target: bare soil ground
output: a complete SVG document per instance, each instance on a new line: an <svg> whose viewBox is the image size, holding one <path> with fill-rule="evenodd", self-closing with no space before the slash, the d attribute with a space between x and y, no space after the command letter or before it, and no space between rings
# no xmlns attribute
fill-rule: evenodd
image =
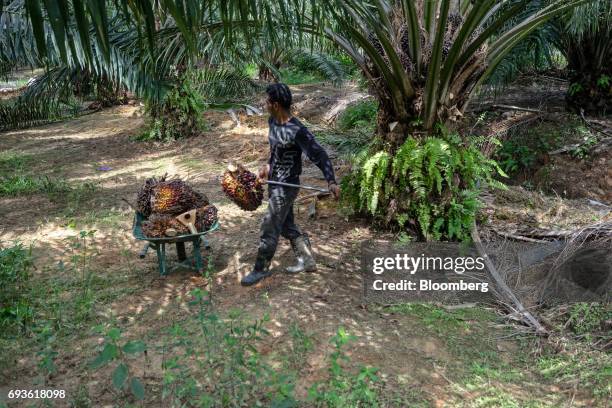
<svg viewBox="0 0 612 408"><path fill-rule="evenodd" d="M311 237L319 265L318 272L289 277L281 269L292 261L289 245L282 241L273 264L275 275L252 288L242 288L238 281L249 271L255 257L260 222L265 206L252 213L242 212L222 194L218 178L229 160L239 160L254 169L267 160L266 117L242 116L239 128L225 112L206 112L209 129L198 137L165 144L136 142L132 138L142 129L143 121L136 106L121 106L57 124L1 134L0 151L29 157L28 172L63 179L72 184L93 183L95 192L71 206L64 200L53 200L43 194L0 199L0 241L4 244L16 240L33 245L36 267L34 279L44 282L72 282L79 279L57 265L70 263L70 239L83 230L96 230L91 266L99 280L92 317L74 330L74 334L64 339L56 360L57 372L46 379L45 388L66 389L70 398L54 406L67 406L83 388L94 406L122 406L112 389L109 370L92 372L88 367L102 339L90 327L111 321L121 328L124 338L145 338L151 350L160 348L166 340L165 329L193 313L187 305L190 291L198 287L211 290L214 304L221 313L239 307L257 319L268 313L271 336L260 343L263 355L286 348L290 323L296 322L314 338L315 349L306 357L296 387L298 395L304 398L309 385L327 375L325 361L331 350L329 340L341 325L358 338L350 349L352 364L377 366L390 386L406 398L396 406L604 406L586 389L557 384L535 368L523 343L510 339L491 311L465 318L460 326L444 330L446 321L414 313L403 313L363 303L359 267L361 242L372 237L394 239L389 234L378 231L359 221L344 219L333 201L318 202L316 219L307 218L307 201L297 206L297 221ZM132 211L120 198L131 200L146 177L167 173L187 179L218 207L221 229L210 236L212 251L206 251L214 275L212 288L196 273L180 270L161 280L153 252L142 261L135 256L143 245L131 236ZM33 338L3 345L0 372L0 396L8 390L41 388ZM135 363L134 370L146 370L144 381L148 396L142 406L165 406L160 394L162 378L161 359L152 351L148 365ZM310 87L295 88L297 99L316 91L327 110L352 91ZM505 198L517 207L491 208L493 217L516 220L516 214L532 217L516 197ZM305 167L303 183L325 186L319 171L309 162ZM563 198L542 223L576 210ZM324 119L320 109L310 112L305 105L301 110L313 122ZM336 157L337 170L341 176L345 165ZM8 402L9 407L23 406L18 402Z"/></svg>

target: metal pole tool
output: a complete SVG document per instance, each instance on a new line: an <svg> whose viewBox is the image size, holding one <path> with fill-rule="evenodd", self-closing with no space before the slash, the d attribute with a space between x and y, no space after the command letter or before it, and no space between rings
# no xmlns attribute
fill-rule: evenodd
<svg viewBox="0 0 612 408"><path fill-rule="evenodd" d="M289 187L293 187L317 191L325 193L330 193L330 191L326 189L321 188L312 186L295 184L288 183L276 181L272 181L266 180L265 182L268 184L273 185L277 185Z"/></svg>

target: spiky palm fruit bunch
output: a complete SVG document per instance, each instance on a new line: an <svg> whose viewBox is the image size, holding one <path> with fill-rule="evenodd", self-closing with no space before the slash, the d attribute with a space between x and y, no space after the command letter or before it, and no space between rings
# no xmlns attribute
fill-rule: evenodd
<svg viewBox="0 0 612 408"><path fill-rule="evenodd" d="M168 236L167 230L172 229L176 230L176 235L188 234L189 232L188 228L176 219L174 216L166 214L161 214L153 213L148 220L144 221L142 225L142 230L145 236L156 238Z"/></svg>
<svg viewBox="0 0 612 408"><path fill-rule="evenodd" d="M175 179L158 183L152 188L151 203L151 209L153 213L170 214L177 215L189 210L195 208L200 204L204 204L208 201L205 196L196 192L188 185L183 181L179 179Z"/></svg>
<svg viewBox="0 0 612 408"><path fill-rule="evenodd" d="M217 208L213 205L207 205L197 209L196 216L196 228L200 231L207 231L214 225L218 218L217 215Z"/></svg>
<svg viewBox="0 0 612 408"><path fill-rule="evenodd" d="M211 203L210 202L207 196L194 190L195 207L198 208L207 206Z"/></svg>
<svg viewBox="0 0 612 408"><path fill-rule="evenodd" d="M235 166L225 171L223 175L221 183L224 193L237 205L242 209L248 211L254 211L261 205L264 193L263 184L255 174L240 166Z"/></svg>
<svg viewBox="0 0 612 408"><path fill-rule="evenodd" d="M137 194L136 207L137 211L144 215L145 217L149 217L152 211L151 208L151 197L154 187L160 182L166 181L166 174L159 179L152 177L145 180L145 182L138 192Z"/></svg>

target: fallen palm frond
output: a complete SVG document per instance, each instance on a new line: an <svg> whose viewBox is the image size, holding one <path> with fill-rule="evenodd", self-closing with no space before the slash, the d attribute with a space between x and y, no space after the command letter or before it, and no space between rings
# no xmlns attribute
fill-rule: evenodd
<svg viewBox="0 0 612 408"><path fill-rule="evenodd" d="M494 233L506 239L501 241L493 235L487 238L486 248L482 243L478 230L474 227L472 237L479 253L485 260L485 264L495 284L495 293L502 307L508 311L506 318L519 322L529 327L538 334L546 334L554 327L550 322L556 310L577 302L609 302L612 285L612 274L609 267L612 262L612 221L605 221L589 225L570 231L539 233L544 239L536 239L525 236L492 229ZM608 347L609 337L600 336L598 343L600 347ZM535 310L546 315L542 320L535 316ZM555 240L549 241L552 236Z"/></svg>
<svg viewBox="0 0 612 408"><path fill-rule="evenodd" d="M525 308L525 307L510 288L502 277L486 252L481 240L475 223L474 222L471 233L472 239L479 254L484 260L485 264L497 287L497 294L506 305L520 320L520 321L533 328L538 335L546 335L547 331L533 314Z"/></svg>
<svg viewBox="0 0 612 408"><path fill-rule="evenodd" d="M4 101L0 102L0 131L4 131L44 124L76 116L81 110L80 104L75 103L71 104L43 100L29 101L17 98L17 100L6 102Z"/></svg>
<svg viewBox="0 0 612 408"><path fill-rule="evenodd" d="M552 264L546 279L540 287L538 299L540 303L555 303L553 298L561 294L564 298L573 297L575 301L595 299L602 296L610 298L609 290L612 286L612 277L609 266L612 259L612 221L603 221L575 230L565 236L565 245Z"/></svg>

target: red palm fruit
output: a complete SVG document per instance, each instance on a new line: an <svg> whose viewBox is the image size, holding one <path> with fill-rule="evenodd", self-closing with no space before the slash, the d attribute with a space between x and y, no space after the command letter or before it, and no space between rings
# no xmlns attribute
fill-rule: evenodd
<svg viewBox="0 0 612 408"><path fill-rule="evenodd" d="M217 215L217 208L213 205L208 205L197 209L196 218L196 228L200 231L206 231L210 229L214 225L218 218Z"/></svg>
<svg viewBox="0 0 612 408"><path fill-rule="evenodd" d="M261 205L264 193L263 184L255 174L240 166L226 170L223 175L221 183L224 193L237 205L242 209L248 211L254 211Z"/></svg>

